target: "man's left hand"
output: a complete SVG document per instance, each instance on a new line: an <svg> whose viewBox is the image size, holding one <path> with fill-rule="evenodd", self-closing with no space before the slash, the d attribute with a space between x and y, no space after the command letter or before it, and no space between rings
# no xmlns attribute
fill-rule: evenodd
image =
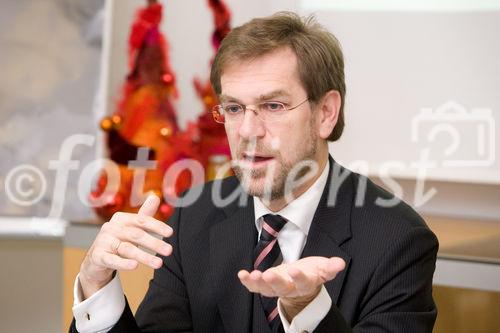
<svg viewBox="0 0 500 333"><path fill-rule="evenodd" d="M312 301L316 298L323 284L335 278L337 274L345 268L345 263L341 258L335 257L330 258L322 257L308 257L296 261L292 263L285 263L262 272L256 270L249 272L243 269L237 274L243 285L251 292L261 294L268 297L279 297L282 308L289 322Z"/></svg>

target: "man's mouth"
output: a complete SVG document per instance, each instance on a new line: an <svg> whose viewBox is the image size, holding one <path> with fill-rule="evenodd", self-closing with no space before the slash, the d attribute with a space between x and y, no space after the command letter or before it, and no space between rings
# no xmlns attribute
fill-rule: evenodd
<svg viewBox="0 0 500 333"><path fill-rule="evenodd" d="M261 154L249 153L243 153L242 156L242 161L252 163L260 163L269 161L273 159L273 157L271 156L266 156Z"/></svg>

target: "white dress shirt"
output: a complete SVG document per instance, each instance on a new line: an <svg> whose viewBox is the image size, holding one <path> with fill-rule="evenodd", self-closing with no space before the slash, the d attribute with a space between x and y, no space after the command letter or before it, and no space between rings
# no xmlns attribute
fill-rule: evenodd
<svg viewBox="0 0 500 333"><path fill-rule="evenodd" d="M292 262L299 259L305 244L312 220L327 181L329 166L329 161L324 168L320 176L309 189L278 212L271 212L258 197L254 197L254 203L255 221L259 236L262 228L262 216L266 214L279 214L289 221L278 234L278 241L282 254L284 262ZM74 300L73 311L77 330L81 333L104 333L109 331L118 321L125 308L125 298L118 274L105 286L86 300L82 301L82 293L78 275L74 285ZM278 311L286 333L312 332L326 315L330 309L332 302L324 286L317 297L289 322L285 318L280 304L278 301Z"/></svg>

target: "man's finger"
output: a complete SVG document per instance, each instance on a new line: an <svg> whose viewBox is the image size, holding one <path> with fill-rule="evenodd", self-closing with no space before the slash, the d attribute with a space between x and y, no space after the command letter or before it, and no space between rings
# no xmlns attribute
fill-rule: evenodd
<svg viewBox="0 0 500 333"><path fill-rule="evenodd" d="M273 297L277 296L275 292L271 286L263 279L263 273L257 270L255 270L250 273L249 278L251 286L252 284L252 289L256 292L268 297Z"/></svg>
<svg viewBox="0 0 500 333"><path fill-rule="evenodd" d="M140 249L136 246L131 243L127 242L122 242L118 249L118 255L126 259L131 259L135 261L139 262L152 268L157 269L161 267L163 263L161 258L150 254Z"/></svg>
<svg viewBox="0 0 500 333"><path fill-rule="evenodd" d="M100 258L105 267L116 270L133 270L138 267L138 263L136 260L123 258L117 255L106 252L104 252L101 256Z"/></svg>
<svg viewBox="0 0 500 333"><path fill-rule="evenodd" d="M265 271L262 275L264 282L274 291L277 296L285 296L292 292L295 288L294 284L288 276L284 276L281 274L279 274L276 270L270 269Z"/></svg>
<svg viewBox="0 0 500 333"><path fill-rule="evenodd" d="M130 225L141 228L167 238L173 234L173 229L164 222L156 219L150 216L131 213L117 212L113 216L109 223L104 223L101 229L109 229L108 232L115 233L119 229L126 225Z"/></svg>
<svg viewBox="0 0 500 333"><path fill-rule="evenodd" d="M248 272L244 270L243 270L238 273L238 277L239 277L241 282L250 292L257 293L263 293L262 286L263 281L261 275L262 277L262 273L260 271L256 271Z"/></svg>
<svg viewBox="0 0 500 333"><path fill-rule="evenodd" d="M345 269L345 261L342 259L338 257L333 257L331 258L330 258L325 262L319 265L319 277L323 280L323 284L324 283L331 280L335 278L338 273Z"/></svg>
<svg viewBox="0 0 500 333"><path fill-rule="evenodd" d="M238 276L242 284L251 292L257 292L255 284L250 278L250 272L249 272L245 270L242 270L238 272Z"/></svg>
<svg viewBox="0 0 500 333"><path fill-rule="evenodd" d="M171 245L162 240L152 236L147 232L142 229L134 227L127 227L119 230L119 239L129 242L150 250L157 253L167 256L172 253L172 249Z"/></svg>
<svg viewBox="0 0 500 333"><path fill-rule="evenodd" d="M134 222L131 222L140 228L145 229L166 238L170 237L173 233L173 229L165 223L152 217L144 215L134 215Z"/></svg>
<svg viewBox="0 0 500 333"><path fill-rule="evenodd" d="M152 194L150 195L149 195L145 201L141 206L138 212L138 215L153 216L154 216L160 204L160 198L157 196Z"/></svg>
<svg viewBox="0 0 500 333"><path fill-rule="evenodd" d="M241 283L250 291L250 287L248 283L249 279L249 272L245 270L242 270L238 272L238 278L239 278Z"/></svg>

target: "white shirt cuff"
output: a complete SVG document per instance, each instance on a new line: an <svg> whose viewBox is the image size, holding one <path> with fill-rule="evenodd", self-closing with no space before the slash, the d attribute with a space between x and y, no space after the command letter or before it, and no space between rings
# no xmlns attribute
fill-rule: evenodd
<svg viewBox="0 0 500 333"><path fill-rule="evenodd" d="M291 323L288 322L283 313L280 301L278 299L278 310L285 332L290 333L313 332L319 324L325 317L331 308L332 300L323 284L319 293L314 300L309 303L306 307L293 318Z"/></svg>
<svg viewBox="0 0 500 333"><path fill-rule="evenodd" d="M120 280L117 273L113 279L105 286L90 297L82 302L82 292L78 274L75 280L74 287L74 304L72 308L77 330L81 333L104 333L109 331L119 320L125 308L125 299Z"/></svg>

